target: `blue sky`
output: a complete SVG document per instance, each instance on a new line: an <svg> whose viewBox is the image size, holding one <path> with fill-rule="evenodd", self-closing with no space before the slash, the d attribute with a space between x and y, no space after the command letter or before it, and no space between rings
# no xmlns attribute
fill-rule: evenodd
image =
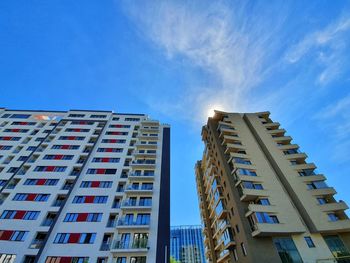
<svg viewBox="0 0 350 263"><path fill-rule="evenodd" d="M198 1L141 1L55 0L47 1L5 0L0 2L0 105L7 108L64 110L71 109L97 109L124 112L145 113L172 125L171 196L171 224L196 224L200 223L194 175L194 165L196 160L201 158L203 148L200 136L201 127L205 122L209 111L214 108L221 110L248 112L270 110L273 119L279 121L286 130L309 156L309 161L316 163L319 172L326 174L328 184L335 187L339 193L337 197L350 203L349 187L350 169L348 164L350 160L350 66L350 3L346 1Z"/></svg>

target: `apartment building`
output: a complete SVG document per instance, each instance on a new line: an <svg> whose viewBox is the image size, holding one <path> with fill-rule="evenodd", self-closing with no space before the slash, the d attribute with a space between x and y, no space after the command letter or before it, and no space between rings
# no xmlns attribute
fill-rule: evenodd
<svg viewBox="0 0 350 263"><path fill-rule="evenodd" d="M269 263L273 262L306 263L350 262L350 220L344 211L349 207L342 201L335 201L336 190L325 183L326 177L318 172L315 164L307 162L307 157L286 133L279 123L271 120L269 112L249 113L232 113L216 111L214 116L210 118L202 130L202 136L205 146L203 157L195 166L197 187L200 203L201 217L203 221L207 261L212 263L229 262L250 262Z"/></svg>
<svg viewBox="0 0 350 263"><path fill-rule="evenodd" d="M150 118L143 114L123 114L104 111L71 110L66 112L58 111L46 111L10 110L2 108L0 112L0 262L91 263L161 263L168 262L170 234L169 201L170 161L170 127Z"/></svg>
<svg viewBox="0 0 350 263"><path fill-rule="evenodd" d="M205 263L204 245L202 231L202 227L194 225L189 225L185 226L172 226L170 234L170 250L171 256L176 262L187 263Z"/></svg>

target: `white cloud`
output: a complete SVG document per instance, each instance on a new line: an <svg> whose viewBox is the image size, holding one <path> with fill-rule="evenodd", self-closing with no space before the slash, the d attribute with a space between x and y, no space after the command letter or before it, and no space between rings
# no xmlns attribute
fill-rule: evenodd
<svg viewBox="0 0 350 263"><path fill-rule="evenodd" d="M348 39L345 33L350 30L350 16L342 16L341 18L327 26L324 29L313 32L306 36L303 40L291 47L285 55L285 59L290 63L297 63L305 56L311 53L316 57L318 63L322 68L322 69L317 78L317 83L324 86L333 80L344 70L343 66L347 60L345 56Z"/></svg>
<svg viewBox="0 0 350 263"><path fill-rule="evenodd" d="M220 1L207 2L175 1L155 1L144 4L137 2L124 2L124 8L144 36L149 39L158 47L162 49L168 59L176 59L181 58L204 71L210 78L212 83L203 88L195 83L186 89L185 94L179 94L179 98L173 98L160 102L157 97L148 102L157 109L169 114L186 116L191 119L195 118L202 123L206 116L209 108L214 107L224 110L233 111L242 111L247 109L249 92L256 87L273 64L267 64L266 61L275 44L274 38L283 23L285 18L282 11L280 17L275 16L274 21L266 20L264 15L256 16L254 20L246 15L248 11L242 2L236 6L231 6L230 2ZM253 110L251 104L249 110Z"/></svg>

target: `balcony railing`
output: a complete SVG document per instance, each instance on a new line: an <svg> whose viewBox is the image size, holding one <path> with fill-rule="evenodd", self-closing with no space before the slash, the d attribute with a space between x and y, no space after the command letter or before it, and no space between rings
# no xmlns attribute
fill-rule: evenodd
<svg viewBox="0 0 350 263"><path fill-rule="evenodd" d="M114 241L112 248L115 249L131 249L129 250L138 249L147 249L148 239L136 239L138 240L134 240L134 242L127 242L118 240Z"/></svg>
<svg viewBox="0 0 350 263"><path fill-rule="evenodd" d="M140 201L128 200L124 200L122 204L122 206L129 207L148 207L152 206L152 202L150 201Z"/></svg>
<svg viewBox="0 0 350 263"><path fill-rule="evenodd" d="M109 251L111 248L111 243L109 242L102 242L100 249L100 251Z"/></svg>
<svg viewBox="0 0 350 263"><path fill-rule="evenodd" d="M149 220L145 220L141 221L138 220L134 221L122 219L119 219L117 223L118 226L146 226L150 224Z"/></svg>
<svg viewBox="0 0 350 263"><path fill-rule="evenodd" d="M117 219L112 219L114 220L110 219L109 219L107 223L106 227L115 227L117 224Z"/></svg>
<svg viewBox="0 0 350 263"><path fill-rule="evenodd" d="M54 220L55 219L48 218L46 219L45 219L41 225L44 226L51 226L53 224Z"/></svg>
<svg viewBox="0 0 350 263"><path fill-rule="evenodd" d="M34 241L30 244L29 248L34 249L38 249L43 245L44 241L45 240L32 240Z"/></svg>

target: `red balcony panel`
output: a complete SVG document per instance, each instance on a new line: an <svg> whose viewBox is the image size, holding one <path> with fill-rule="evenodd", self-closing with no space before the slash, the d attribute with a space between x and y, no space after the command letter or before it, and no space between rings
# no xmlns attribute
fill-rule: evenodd
<svg viewBox="0 0 350 263"><path fill-rule="evenodd" d="M27 211L21 210L20 210L16 211L16 213L14 219L22 219L24 216L26 212Z"/></svg>
<svg viewBox="0 0 350 263"><path fill-rule="evenodd" d="M71 233L68 240L68 243L78 243L79 239L81 234L77 233Z"/></svg>
<svg viewBox="0 0 350 263"><path fill-rule="evenodd" d="M77 219L78 222L85 222L87 218L88 214L89 213L79 213Z"/></svg>
<svg viewBox="0 0 350 263"><path fill-rule="evenodd" d="M66 139L71 140L75 140L75 136L68 136L68 138Z"/></svg>
<svg viewBox="0 0 350 263"><path fill-rule="evenodd" d="M114 150L112 148L108 148L107 147L106 152L112 152Z"/></svg>
<svg viewBox="0 0 350 263"><path fill-rule="evenodd" d="M56 160L61 160L63 157L63 155L55 155L54 158Z"/></svg>
<svg viewBox="0 0 350 263"><path fill-rule="evenodd" d="M102 158L102 162L109 162L109 158Z"/></svg>
<svg viewBox="0 0 350 263"><path fill-rule="evenodd" d="M46 179L38 179L37 183L35 184L38 185L44 185L46 181Z"/></svg>
<svg viewBox="0 0 350 263"><path fill-rule="evenodd" d="M10 240L11 237L14 231L9 230L5 230L5 232L4 230L1 236L0 235L0 240Z"/></svg>
<svg viewBox="0 0 350 263"><path fill-rule="evenodd" d="M84 204L85 203L93 203L94 201L94 196L85 196Z"/></svg>
<svg viewBox="0 0 350 263"><path fill-rule="evenodd" d="M69 149L69 145L62 145L61 149Z"/></svg>
<svg viewBox="0 0 350 263"><path fill-rule="evenodd" d="M47 166L46 169L47 172L50 172L54 171L55 167L56 166Z"/></svg>
<svg viewBox="0 0 350 263"><path fill-rule="evenodd" d="M105 174L105 170L107 169L97 169L97 174Z"/></svg>
<svg viewBox="0 0 350 263"><path fill-rule="evenodd" d="M71 263L72 259L72 257L62 257L59 259L59 263Z"/></svg>
<svg viewBox="0 0 350 263"><path fill-rule="evenodd" d="M100 183L99 181L94 181L91 183L91 187L95 187L93 188L99 187Z"/></svg>
<svg viewBox="0 0 350 263"><path fill-rule="evenodd" d="M26 197L26 201L33 201L36 197L38 195L34 194L28 194L27 199Z"/></svg>

